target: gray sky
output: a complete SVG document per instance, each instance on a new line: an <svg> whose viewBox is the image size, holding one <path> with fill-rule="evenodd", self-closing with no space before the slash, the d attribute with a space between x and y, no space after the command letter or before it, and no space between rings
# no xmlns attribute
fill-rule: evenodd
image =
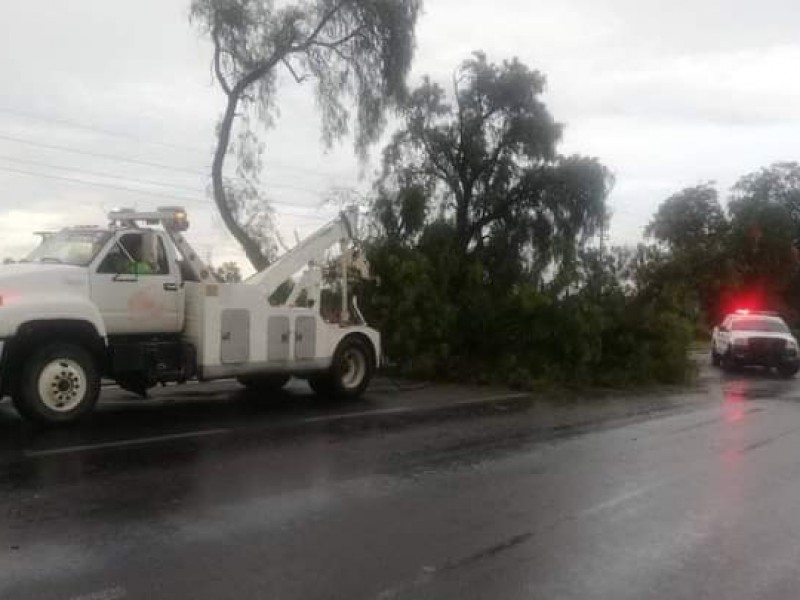
<svg viewBox="0 0 800 600"><path fill-rule="evenodd" d="M798 160L800 153L800 11L792 0L550 0L428 0L418 30L418 47L412 84L424 73L447 82L454 68L474 50L484 49L493 61L514 56L548 75L547 101L556 118L567 125L562 152L595 155L614 171L618 182L611 198L613 241L635 242L660 201L680 188L710 179L728 188L739 176L779 160ZM0 192L0 256L19 256L36 243L31 231L78 223L103 223L106 211L114 207L185 203L192 219L191 237L200 251L211 253L216 263L241 255L214 215L205 192L214 125L221 108L221 95L212 83L209 68L210 49L187 22L188 0L140 0L136 2L3 0L3 18L0 22ZM368 166L363 180L349 142L327 153L321 148L318 121L309 91L288 83L281 90L279 124L268 136L265 179L284 233L308 234L336 211L318 206L332 186L367 188L377 164ZM137 189L136 194L102 185ZM126 157L136 162L122 162L108 157Z"/></svg>

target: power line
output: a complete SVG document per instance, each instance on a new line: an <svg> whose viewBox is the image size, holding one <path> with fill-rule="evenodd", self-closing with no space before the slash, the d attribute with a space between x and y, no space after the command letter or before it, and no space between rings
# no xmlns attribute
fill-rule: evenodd
<svg viewBox="0 0 800 600"><path fill-rule="evenodd" d="M198 170L179 167L172 165L165 165L160 163L116 156L79 149L72 147L36 142L3 134L0 134L0 139L17 143L54 150L80 154L92 157L123 162L162 169L185 172L195 174L206 175L206 172Z"/></svg>
<svg viewBox="0 0 800 600"><path fill-rule="evenodd" d="M0 133L0 139L42 148L78 154L85 155L106 160L111 160L119 162L151 167L160 169L190 173L194 175L198 175L207 176L207 172L199 170L185 168L153 162L88 151L71 147L42 143L6 135ZM320 192L305 187L282 183L264 182L265 186L319 196ZM62 168L57 166L53 166L53 168ZM18 161L21 159L14 159Z"/></svg>
<svg viewBox="0 0 800 600"><path fill-rule="evenodd" d="M90 181L83 179L51 174L47 174L4 166L0 166L0 170L12 173L76 183L97 187L146 195L174 200L179 200L187 202L199 202L199 200L185 197L137 189L105 183Z"/></svg>
<svg viewBox="0 0 800 600"><path fill-rule="evenodd" d="M139 178L133 178L91 170L79 168L67 167L39 161L22 159L0 155L0 160L26 165L39 166L58 170L74 172L80 174L102 177L135 183L168 187L191 193L204 193L203 189L190 188L155 180Z"/></svg>
<svg viewBox="0 0 800 600"><path fill-rule="evenodd" d="M213 203L209 200L161 193L152 191L137 189L106 183L96 182L78 178L43 173L10 167L0 165L0 170L12 173L35 177L44 178L102 188L154 197L176 200L187 203L210 205ZM282 209L277 212L289 215L314 219L319 219L328 220L323 217L302 213L287 211ZM271 204L284 205L297 207L302 205L280 201L269 200Z"/></svg>
<svg viewBox="0 0 800 600"><path fill-rule="evenodd" d="M140 143L185 151L205 155L207 153L193 147L147 139L127 133L105 129L83 123L60 118L46 117L0 107L0 112L20 118L60 125L113 137L132 140ZM334 175L330 173L322 173L318 171L290 165L274 161L270 161L273 165L286 170L290 170L323 178L333 179Z"/></svg>
<svg viewBox="0 0 800 600"><path fill-rule="evenodd" d="M132 140L140 143L174 149L178 149L199 154L206 154L202 151L188 146L175 144L153 140L147 140L141 137L135 135L122 132L109 130L78 122L61 118L47 117L41 116L0 107L0 113L11 115L20 118L65 126L94 133L99 133L110 137L114 137Z"/></svg>

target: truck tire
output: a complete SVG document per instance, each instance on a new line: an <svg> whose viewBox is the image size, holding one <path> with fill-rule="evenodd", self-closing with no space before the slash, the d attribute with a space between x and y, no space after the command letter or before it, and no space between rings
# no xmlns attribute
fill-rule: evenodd
<svg viewBox="0 0 800 600"><path fill-rule="evenodd" d="M21 377L12 396L13 403L17 411L26 419L43 424L62 424L76 421L92 411L98 399L100 390L100 377L96 362L90 353L80 346L74 344L61 342L52 342L31 353L22 364Z"/></svg>
<svg viewBox="0 0 800 600"><path fill-rule="evenodd" d="M367 387L373 375L375 367L372 350L366 342L357 337L348 337L340 343L334 354L331 367L326 373L309 378L309 385L318 395L332 397L336 399L351 399L359 397Z"/></svg>
<svg viewBox="0 0 800 600"><path fill-rule="evenodd" d="M270 374L266 375L260 375L242 376L237 378L238 382L250 391L263 393L276 392L283 388L289 380L291 376L284 374Z"/></svg>

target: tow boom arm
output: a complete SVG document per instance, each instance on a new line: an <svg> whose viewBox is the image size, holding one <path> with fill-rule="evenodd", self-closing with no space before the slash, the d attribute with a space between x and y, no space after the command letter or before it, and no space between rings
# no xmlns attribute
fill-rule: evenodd
<svg viewBox="0 0 800 600"><path fill-rule="evenodd" d="M280 285L308 264L321 262L326 251L337 243L342 243L343 254L347 243L354 238L354 234L357 224L358 212L356 208L351 208L340 213L339 217L330 222L301 242L294 248L287 252L265 269L246 280L245 283L258 286L266 298L270 297Z"/></svg>

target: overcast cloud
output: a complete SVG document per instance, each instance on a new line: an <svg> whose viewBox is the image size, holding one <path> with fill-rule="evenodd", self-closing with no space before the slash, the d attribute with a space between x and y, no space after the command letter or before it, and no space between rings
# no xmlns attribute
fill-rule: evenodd
<svg viewBox="0 0 800 600"><path fill-rule="evenodd" d="M613 240L635 242L659 202L674 191L700 181L716 180L725 188L742 175L779 160L797 160L800 149L800 41L800 10L790 0L671 0L495 0L428 0L418 31L419 42L413 81L425 72L446 82L456 65L474 50L484 49L494 61L515 56L548 75L547 101L556 118L567 125L562 152L596 155L616 174L617 184L611 199ZM204 191L215 124L222 100L209 75L209 49L187 22L188 0L140 0L130 3L95 0L48 2L2 0L3 18L0 22L0 70L4 81L0 103L0 256L19 256L36 242L29 232L78 222L102 223L105 211L116 206L149 207L184 201L193 219L192 238L218 262L241 255L214 215ZM282 90L280 123L268 136L265 180L285 233L307 234L335 211L318 205L333 186L367 189L374 163L363 180L349 144L324 153L313 103L306 90L288 83ZM109 155L160 166L110 160ZM97 184L139 189L137 194ZM121 179L106 179L97 173L118 175Z"/></svg>

